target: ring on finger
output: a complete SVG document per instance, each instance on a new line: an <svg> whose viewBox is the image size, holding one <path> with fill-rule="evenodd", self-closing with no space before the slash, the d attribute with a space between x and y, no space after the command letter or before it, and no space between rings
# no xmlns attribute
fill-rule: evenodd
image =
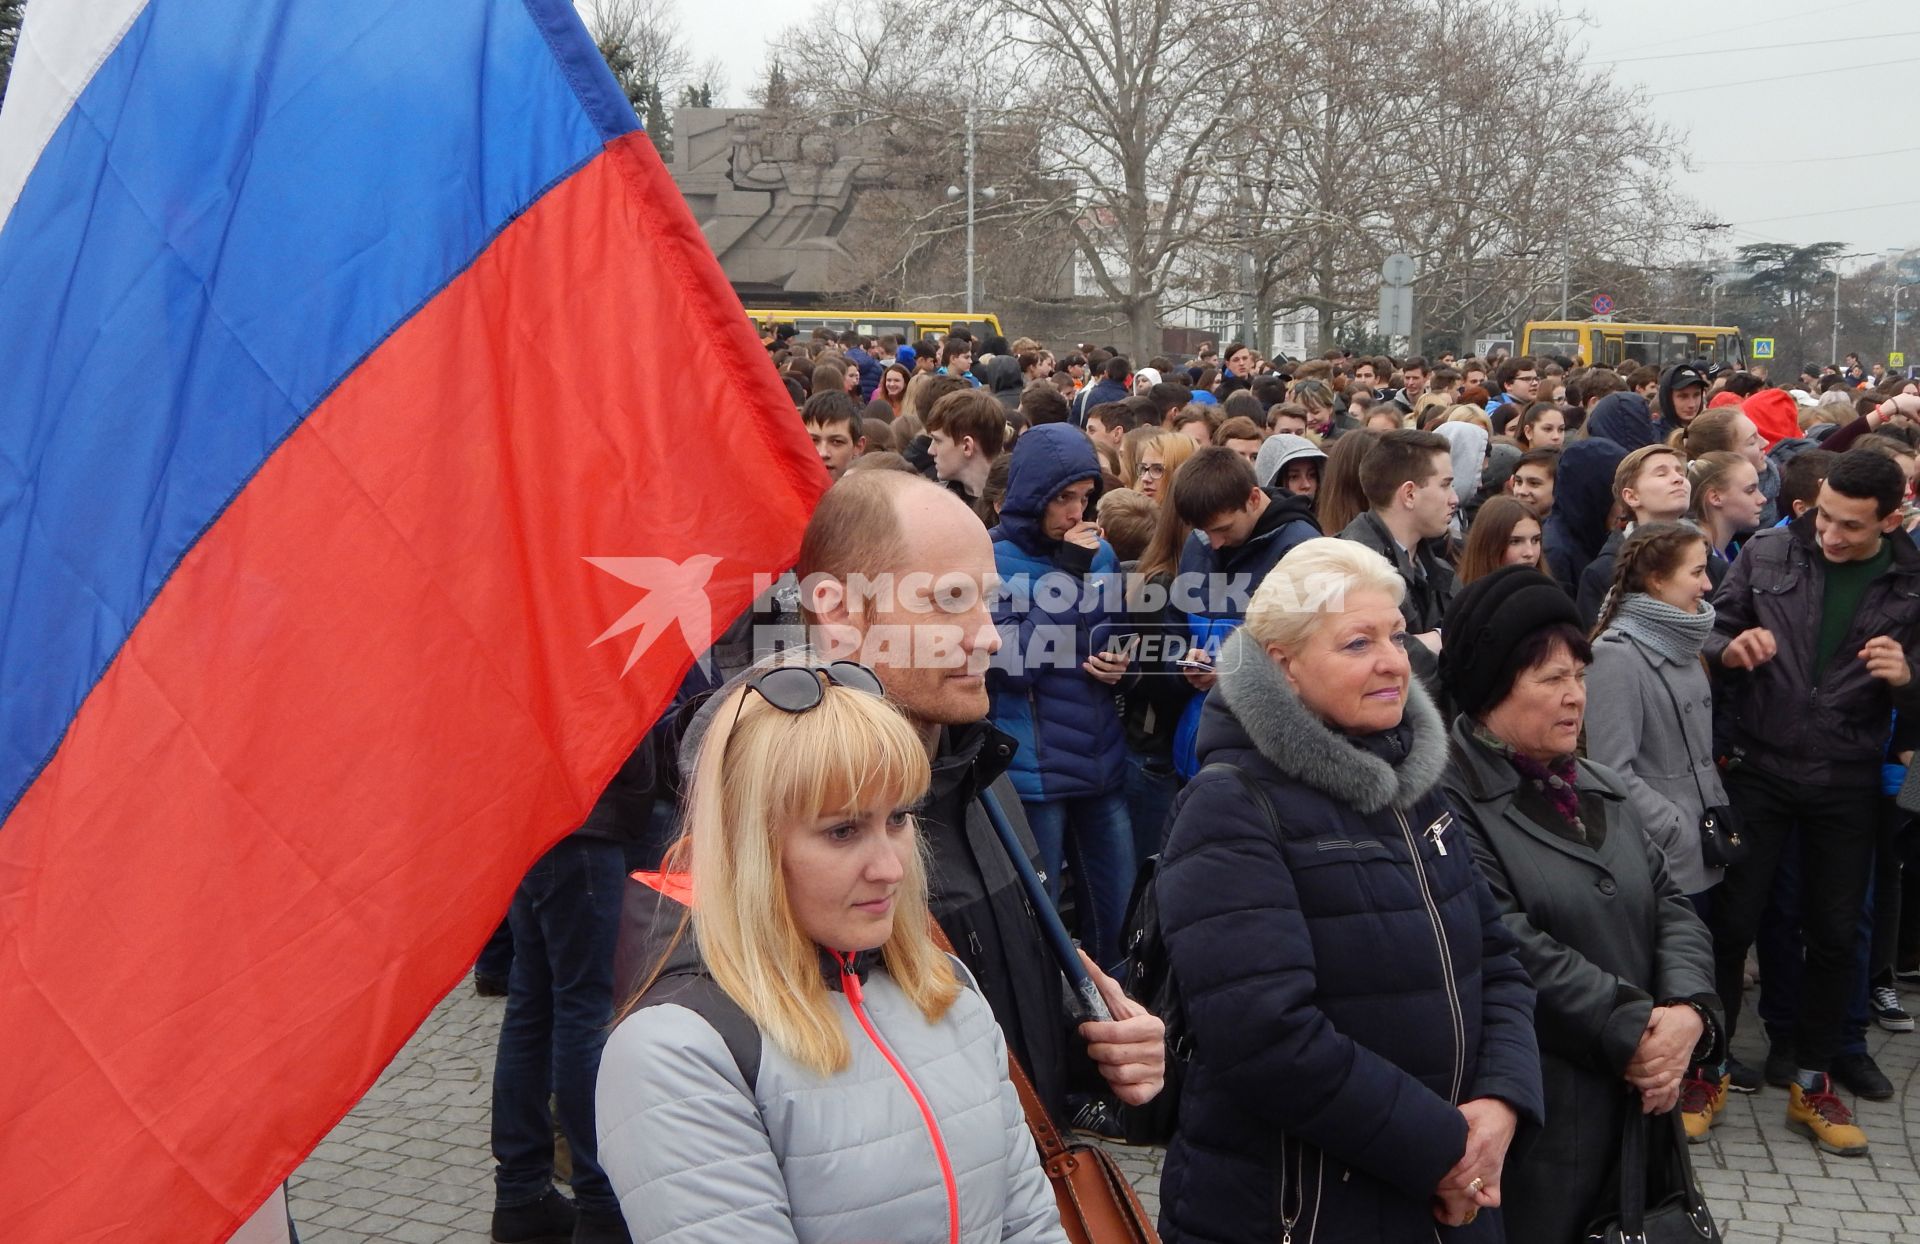
<svg viewBox="0 0 1920 1244"><path fill-rule="evenodd" d="M1481 1177L1476 1177L1471 1181L1467 1187L1467 1191L1471 1193L1478 1193L1484 1186L1485 1180Z"/></svg>

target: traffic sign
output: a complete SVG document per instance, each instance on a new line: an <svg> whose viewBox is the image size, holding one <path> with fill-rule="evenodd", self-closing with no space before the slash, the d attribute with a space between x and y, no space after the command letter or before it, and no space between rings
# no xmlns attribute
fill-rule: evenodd
<svg viewBox="0 0 1920 1244"><path fill-rule="evenodd" d="M1381 274L1382 284L1388 287L1397 288L1412 285L1417 276L1417 265L1412 256L1402 253L1397 253L1387 257L1382 267Z"/></svg>
<svg viewBox="0 0 1920 1244"><path fill-rule="evenodd" d="M1609 295L1600 294L1595 296L1592 302L1592 312L1599 317L1609 315L1613 312L1615 304Z"/></svg>
<svg viewBox="0 0 1920 1244"><path fill-rule="evenodd" d="M1905 356L1903 352L1893 352L1889 354L1888 365L1891 368L1900 368L1905 366Z"/></svg>
<svg viewBox="0 0 1920 1244"><path fill-rule="evenodd" d="M1385 337L1409 337L1413 334L1414 291L1411 285L1392 286L1383 284L1379 292L1378 331Z"/></svg>
<svg viewBox="0 0 1920 1244"><path fill-rule="evenodd" d="M1770 337L1758 337L1751 340L1751 354L1754 359L1771 359L1775 357L1775 340Z"/></svg>

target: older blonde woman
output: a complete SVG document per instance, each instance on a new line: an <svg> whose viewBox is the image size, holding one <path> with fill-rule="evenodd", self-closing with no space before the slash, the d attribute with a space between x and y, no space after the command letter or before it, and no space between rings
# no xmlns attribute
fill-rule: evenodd
<svg viewBox="0 0 1920 1244"><path fill-rule="evenodd" d="M1433 1238L1436 1221L1458 1227L1447 1239L1498 1241L1501 1164L1518 1122L1542 1118L1532 989L1438 785L1447 762L1446 727L1409 667L1400 574L1379 554L1352 542L1322 537L1300 544L1267 575L1218 660L1218 682L1203 711L1198 746L1203 764L1176 809L1156 892L1195 1051L1162 1184L1162 1237L1168 1241L1401 1241Z"/></svg>
<svg viewBox="0 0 1920 1244"><path fill-rule="evenodd" d="M700 1242L865 1240L1065 1243L1056 1207L1008 1076L1007 1049L989 1008L957 963L931 942L924 868L912 809L930 782L926 746L863 665L786 664L743 677L722 694L699 748L684 836L669 858L692 872L656 874L659 968L609 1038L600 1066L596 1108L601 1157L634 1240Z"/></svg>

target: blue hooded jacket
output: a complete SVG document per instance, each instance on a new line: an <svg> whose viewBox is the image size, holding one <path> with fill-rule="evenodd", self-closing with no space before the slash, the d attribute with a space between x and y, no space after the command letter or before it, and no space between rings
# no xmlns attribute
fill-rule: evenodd
<svg viewBox="0 0 1920 1244"><path fill-rule="evenodd" d="M1586 425L1588 439L1606 439L1629 451L1654 443L1659 437L1660 430L1645 399L1630 391L1616 391L1601 399L1595 406Z"/></svg>
<svg viewBox="0 0 1920 1244"><path fill-rule="evenodd" d="M1578 592L1582 574L1600 552L1608 536L1606 521L1613 505L1612 484L1615 470L1628 451L1612 439L1591 438L1571 443L1561 453L1556 472L1553 506L1543 527L1544 554L1550 574L1572 595Z"/></svg>
<svg viewBox="0 0 1920 1244"><path fill-rule="evenodd" d="M1100 467L1091 443L1080 430L1066 423L1030 428L1015 444L999 524L990 531L1002 588L992 613L1003 644L987 677L993 725L1019 743L1008 773L1023 802L1104 795L1124 786L1126 756L1124 730L1113 687L1099 682L1081 668L1110 628L1126 618L1118 559L1104 540L1094 552L1047 537L1042 526L1047 503L1070 485L1090 479L1098 490Z"/></svg>
<svg viewBox="0 0 1920 1244"><path fill-rule="evenodd" d="M848 361L856 365L860 375L859 389L862 401L870 400L882 380L885 370L885 364L876 359L859 346L851 346L844 351Z"/></svg>

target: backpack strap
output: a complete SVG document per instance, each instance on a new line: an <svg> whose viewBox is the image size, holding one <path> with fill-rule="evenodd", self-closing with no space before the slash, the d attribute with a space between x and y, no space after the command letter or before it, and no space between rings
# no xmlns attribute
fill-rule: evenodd
<svg viewBox="0 0 1920 1244"><path fill-rule="evenodd" d="M1202 767L1194 776L1193 781L1209 773L1219 773L1230 774L1242 787L1254 805L1259 809L1268 828L1279 835L1279 819L1267 792L1244 771L1240 766L1223 762L1212 762Z"/></svg>
<svg viewBox="0 0 1920 1244"><path fill-rule="evenodd" d="M757 1027L735 1001L708 975L691 971L661 975L637 1005L635 1010L660 1005L676 1005L695 1012L720 1035L749 1089L755 1088L761 1057L761 1035Z"/></svg>

